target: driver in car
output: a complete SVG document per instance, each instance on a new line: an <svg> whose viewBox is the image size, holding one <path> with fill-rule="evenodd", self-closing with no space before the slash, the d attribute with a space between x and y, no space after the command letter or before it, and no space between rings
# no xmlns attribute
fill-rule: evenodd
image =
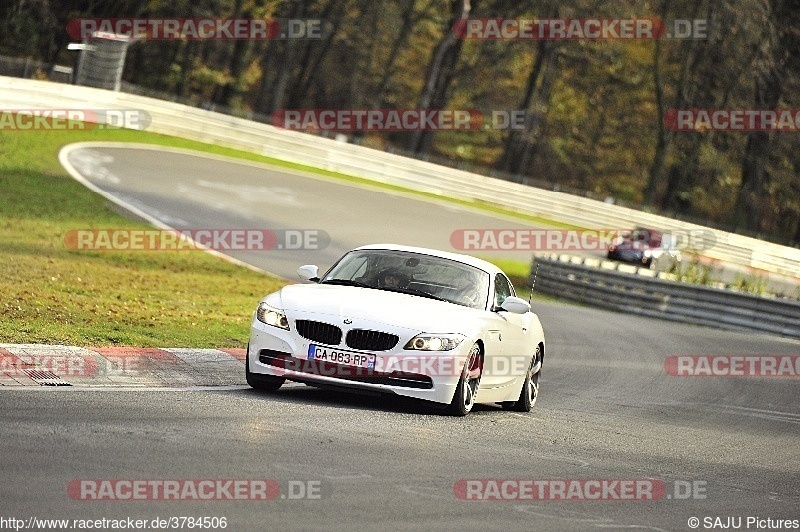
<svg viewBox="0 0 800 532"><path fill-rule="evenodd" d="M388 269L381 272L378 279L379 288L407 288L409 282L407 277L395 269Z"/></svg>

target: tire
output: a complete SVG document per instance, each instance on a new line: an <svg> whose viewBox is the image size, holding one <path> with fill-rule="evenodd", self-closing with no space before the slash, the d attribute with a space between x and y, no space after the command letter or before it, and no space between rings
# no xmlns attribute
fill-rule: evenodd
<svg viewBox="0 0 800 532"><path fill-rule="evenodd" d="M261 375L252 373L249 368L249 345L248 345L245 363L245 375L247 384L256 390L268 392L277 392L286 380L283 378L267 375Z"/></svg>
<svg viewBox="0 0 800 532"><path fill-rule="evenodd" d="M475 343L471 349L457 386L452 400L447 409L447 413L453 416L462 417L470 413L474 405L480 381L481 361L481 348L479 344Z"/></svg>
<svg viewBox="0 0 800 532"><path fill-rule="evenodd" d="M539 388L541 372L543 361L541 357L541 347L537 346L529 367L526 373L524 382L519 397L517 401L511 401L502 403L503 409L521 412L530 412L539 396ZM533 369L539 362L539 367L534 374Z"/></svg>

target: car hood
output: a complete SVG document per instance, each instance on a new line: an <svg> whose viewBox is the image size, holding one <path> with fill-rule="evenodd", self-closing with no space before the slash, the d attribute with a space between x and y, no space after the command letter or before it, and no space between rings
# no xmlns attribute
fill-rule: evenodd
<svg viewBox="0 0 800 532"><path fill-rule="evenodd" d="M279 292L280 304L290 319L309 319L327 317L328 321L340 324L346 319L353 321L353 327L372 327L381 325L424 332L461 332L467 330L471 322L479 318L483 311L419 296L367 288L330 285L308 284L310 285L292 285L285 287Z"/></svg>

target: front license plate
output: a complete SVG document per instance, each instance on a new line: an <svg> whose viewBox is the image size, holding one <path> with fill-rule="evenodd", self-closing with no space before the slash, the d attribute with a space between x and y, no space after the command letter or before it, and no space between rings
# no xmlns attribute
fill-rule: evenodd
<svg viewBox="0 0 800 532"><path fill-rule="evenodd" d="M375 365L376 355L374 354L359 353L319 346L310 343L308 353L308 360L316 360L354 366L367 369L374 369Z"/></svg>

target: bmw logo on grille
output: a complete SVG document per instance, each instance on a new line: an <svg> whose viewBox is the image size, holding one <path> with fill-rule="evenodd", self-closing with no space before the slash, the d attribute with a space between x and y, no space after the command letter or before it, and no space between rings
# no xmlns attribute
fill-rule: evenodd
<svg viewBox="0 0 800 532"><path fill-rule="evenodd" d="M347 318L343 320L343 323L348 325L353 323L352 319Z"/></svg>

